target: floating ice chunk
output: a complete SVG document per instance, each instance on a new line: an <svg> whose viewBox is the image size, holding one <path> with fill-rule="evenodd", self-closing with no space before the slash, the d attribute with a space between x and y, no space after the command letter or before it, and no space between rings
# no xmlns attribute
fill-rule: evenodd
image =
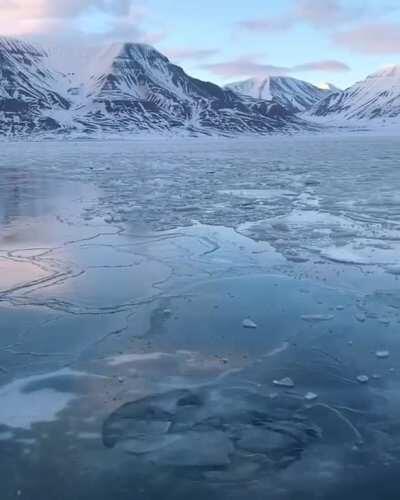
<svg viewBox="0 0 400 500"><path fill-rule="evenodd" d="M356 377L357 381L360 383L364 384L368 382L369 381L369 377L366 375L360 375Z"/></svg>
<svg viewBox="0 0 400 500"><path fill-rule="evenodd" d="M124 217L121 215L111 215L111 214L104 217L104 221L108 224L115 223L121 223L126 221L125 217Z"/></svg>
<svg viewBox="0 0 400 500"><path fill-rule="evenodd" d="M385 350L380 350L376 352L376 357L380 358L381 359L385 359L389 357L390 355L389 351Z"/></svg>
<svg viewBox="0 0 400 500"><path fill-rule="evenodd" d="M286 377L278 380L274 380L273 383L276 386L282 387L293 388L295 385L293 380L289 377Z"/></svg>
<svg viewBox="0 0 400 500"><path fill-rule="evenodd" d="M303 321L312 322L318 322L329 321L333 319L335 317L332 315L320 315L316 314L314 315L302 315L301 318Z"/></svg>
<svg viewBox="0 0 400 500"><path fill-rule="evenodd" d="M304 396L305 400L310 401L316 401L314 400L318 399L318 395L312 392L309 392Z"/></svg>
<svg viewBox="0 0 400 500"><path fill-rule="evenodd" d="M257 324L255 322L248 318L247 318L243 320L242 324L243 328L251 329L255 329L257 328Z"/></svg>

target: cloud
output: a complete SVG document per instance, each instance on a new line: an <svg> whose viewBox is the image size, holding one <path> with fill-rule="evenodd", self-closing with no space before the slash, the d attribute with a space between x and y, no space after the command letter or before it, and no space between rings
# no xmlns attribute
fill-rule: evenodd
<svg viewBox="0 0 400 500"><path fill-rule="evenodd" d="M312 71L333 72L345 72L350 71L350 67L345 63L335 60L321 60L323 61L312 62L299 65L292 67L291 70L293 72Z"/></svg>
<svg viewBox="0 0 400 500"><path fill-rule="evenodd" d="M46 39L46 37L56 37L63 40L69 39L73 42L81 38L88 39L92 34L94 38L101 32L105 39L124 39L142 41L149 35L141 29L140 25L147 12L138 2L131 0L0 0L0 35L33 37ZM158 39L162 36L158 33L148 37Z"/></svg>
<svg viewBox="0 0 400 500"><path fill-rule="evenodd" d="M286 74L289 68L259 63L251 59L243 58L239 58L237 59L225 62L203 65L202 67L207 70L216 75L227 78L250 76L261 76L269 74Z"/></svg>
<svg viewBox="0 0 400 500"><path fill-rule="evenodd" d="M338 0L297 0L294 11L294 16L301 21L309 24L317 28L331 27L331 26L345 23L353 20L361 14L362 10L352 7L350 8L342 2Z"/></svg>
<svg viewBox="0 0 400 500"><path fill-rule="evenodd" d="M325 60L306 63L289 67L285 66L279 66L260 63L251 57L243 57L225 62L202 65L203 68L218 76L225 78L248 77L262 77L268 75L282 75L310 71L335 72L344 72L350 70L349 66L342 62L334 60Z"/></svg>
<svg viewBox="0 0 400 500"><path fill-rule="evenodd" d="M385 23L368 23L350 30L344 31L334 34L333 39L339 45L349 50L364 54L373 55L400 54L400 23Z"/></svg>
<svg viewBox="0 0 400 500"><path fill-rule="evenodd" d="M241 21L237 25L240 30L256 33L265 33L289 31L298 25L305 24L320 29L330 29L354 20L363 15L365 7L350 7L342 0L293 0L293 4L289 10L281 15L270 18L258 18Z"/></svg>
<svg viewBox="0 0 400 500"><path fill-rule="evenodd" d="M179 61L200 61L208 59L215 55L219 53L219 49L168 49L163 52L172 60Z"/></svg>
<svg viewBox="0 0 400 500"><path fill-rule="evenodd" d="M90 9L94 9L111 14L118 15L126 15L130 13L131 4L131 0L0 0L0 5L2 16L20 20L30 20L70 18L76 17Z"/></svg>

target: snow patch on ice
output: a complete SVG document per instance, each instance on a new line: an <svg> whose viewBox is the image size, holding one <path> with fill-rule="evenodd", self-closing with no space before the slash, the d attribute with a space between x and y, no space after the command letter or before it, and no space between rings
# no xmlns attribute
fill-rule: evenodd
<svg viewBox="0 0 400 500"><path fill-rule="evenodd" d="M29 429L35 424L39 422L50 422L56 420L60 412L65 409L72 400L77 398L77 394L70 392L61 392L49 387L45 387L35 390L28 390L32 384L47 381L55 380L59 377L86 377L91 376L86 373L64 369L56 372L19 379L0 387L0 398L1 402L0 411L0 424L13 428Z"/></svg>

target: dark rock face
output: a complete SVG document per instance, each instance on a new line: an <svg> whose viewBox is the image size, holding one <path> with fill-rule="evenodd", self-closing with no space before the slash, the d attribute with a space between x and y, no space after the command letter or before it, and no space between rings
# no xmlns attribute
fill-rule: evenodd
<svg viewBox="0 0 400 500"><path fill-rule="evenodd" d="M25 135L45 132L94 134L99 133L178 132L200 134L221 134L286 132L312 127L275 101L270 102L239 95L232 91L191 77L152 47L141 44L116 44L100 54L90 77L80 85L84 90L78 96L68 84L67 76L52 70L47 53L29 44L16 40L0 39L0 135Z"/></svg>
<svg viewBox="0 0 400 500"><path fill-rule="evenodd" d="M61 110L69 110L69 101L54 89L58 87L59 77L47 67L47 54L32 45L22 41L0 38L0 135L26 135L56 128L55 120L48 116Z"/></svg>

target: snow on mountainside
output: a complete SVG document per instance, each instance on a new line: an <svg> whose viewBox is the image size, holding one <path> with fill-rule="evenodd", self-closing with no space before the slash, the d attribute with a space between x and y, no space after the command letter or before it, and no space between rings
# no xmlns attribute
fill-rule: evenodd
<svg viewBox="0 0 400 500"><path fill-rule="evenodd" d="M230 84L224 87L233 91L239 95L247 95L259 99L269 100L273 99L288 110L295 113L304 111L325 97L331 92L331 88L319 88L309 83L295 78L283 76L269 76L262 79L255 78Z"/></svg>
<svg viewBox="0 0 400 500"><path fill-rule="evenodd" d="M183 129L196 132L210 133L216 130L223 133L236 132L269 132L301 125L287 112L276 104L272 106L263 106L256 100L241 98L231 91L223 89L213 84L195 79L186 74L183 69L171 63L166 57L149 45L127 43L115 44L99 55L87 84L89 104L86 108L81 122L90 130L102 129L107 131L142 130L150 129L162 131L173 129Z"/></svg>
<svg viewBox="0 0 400 500"><path fill-rule="evenodd" d="M240 96L230 90L191 77L149 45L129 43L115 44L99 53L92 64L87 64L84 71L73 72L69 69L63 71L55 49L49 58L48 52L21 41L8 39L0 39L0 135L27 134L55 130L59 133L92 133L150 132L217 133L221 134L242 133L265 133L314 128L274 101L268 102L246 96Z"/></svg>
<svg viewBox="0 0 400 500"><path fill-rule="evenodd" d="M335 93L325 98L310 109L305 115L309 118L324 122L337 123L375 123L400 124L400 65L394 65L372 74L362 81L357 83L341 93Z"/></svg>
<svg viewBox="0 0 400 500"><path fill-rule="evenodd" d="M190 77L182 68L171 63L165 56L149 45L130 43L115 44L98 53L82 50L78 57L69 58L73 61L80 58L80 68L72 69L68 67L67 60L58 49L44 50L24 41L0 37L0 136L26 136L36 134L46 135L125 134L147 133L210 134L229 135L239 133L291 133L296 131L315 130L322 125L365 124L400 124L400 66L391 66L372 75L344 91L337 91L329 84L318 87L291 77L270 77L262 80L252 79L222 88L212 83Z"/></svg>
<svg viewBox="0 0 400 500"><path fill-rule="evenodd" d="M69 102L60 92L63 77L50 69L47 63L47 53L26 42L4 38L0 38L0 134L24 134L39 131L54 130L60 127L53 115L69 109Z"/></svg>
<svg viewBox="0 0 400 500"><path fill-rule="evenodd" d="M333 93L336 92L341 92L342 90L335 85L329 82L323 82L325 83L318 84L317 87L318 88L322 90L329 91ZM326 97L326 96L327 95L323 96Z"/></svg>

